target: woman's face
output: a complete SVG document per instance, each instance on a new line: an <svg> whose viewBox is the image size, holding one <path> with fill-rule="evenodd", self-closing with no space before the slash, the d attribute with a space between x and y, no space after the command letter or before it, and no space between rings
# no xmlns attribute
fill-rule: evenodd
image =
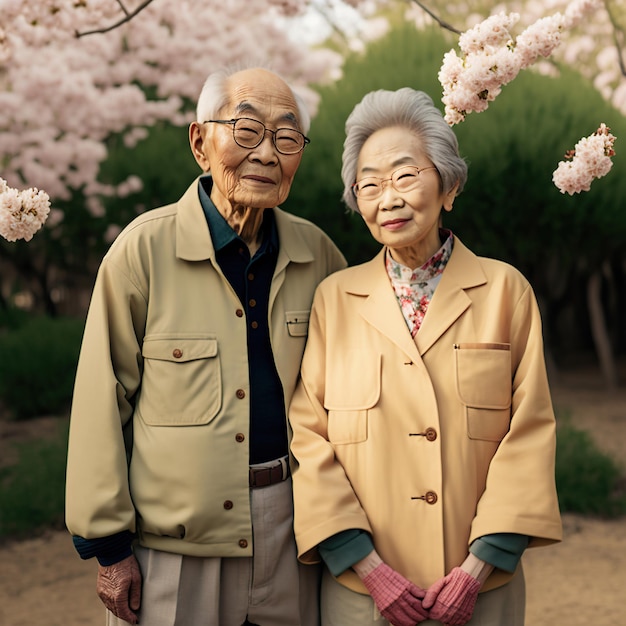
<svg viewBox="0 0 626 626"><path fill-rule="evenodd" d="M394 259L412 269L419 267L435 253L441 246L438 233L441 210L451 210L457 186L445 195L441 190L441 180L438 172L423 151L420 139L415 133L399 126L393 126L376 131L364 143L357 162L357 183L368 176L389 180L398 169L407 166L426 168L418 174L417 185L408 191L398 192L388 180L383 185L382 194L372 199L357 198L359 210L373 237L379 242L389 247Z"/></svg>

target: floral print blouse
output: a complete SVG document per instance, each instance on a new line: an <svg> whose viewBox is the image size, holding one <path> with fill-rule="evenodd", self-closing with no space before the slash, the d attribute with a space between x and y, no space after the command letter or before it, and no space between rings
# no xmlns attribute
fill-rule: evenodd
<svg viewBox="0 0 626 626"><path fill-rule="evenodd" d="M440 237L445 240L439 250L425 263L417 269L411 269L395 261L387 250L386 259L386 268L395 294L412 337L416 336L426 314L434 292L452 252L454 238L452 232L448 230L440 229Z"/></svg>

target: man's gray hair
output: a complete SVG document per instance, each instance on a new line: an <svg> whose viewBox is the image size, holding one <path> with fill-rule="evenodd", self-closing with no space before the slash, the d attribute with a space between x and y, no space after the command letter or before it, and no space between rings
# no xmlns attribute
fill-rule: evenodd
<svg viewBox="0 0 626 626"><path fill-rule="evenodd" d="M214 71L208 76L202 88L196 107L196 121L201 122L217 118L221 109L229 103L229 96L227 83L229 78L237 72L247 69L262 69L272 72L284 81L291 91L296 103L300 130L305 134L310 130L310 115L304 100L282 76L272 69L259 64L236 64Z"/></svg>
<svg viewBox="0 0 626 626"><path fill-rule="evenodd" d="M343 199L351 210L358 212L358 206L351 186L356 182L357 162L364 143L375 131L394 126L401 126L414 133L419 137L423 149L426 155L437 169L441 179L443 193L447 193L458 183L457 196L462 190L467 178L467 164L459 154L458 139L430 98L426 93L405 87L396 91L378 90L368 93L354 108L345 125L346 135L343 152L341 173L344 185Z"/></svg>

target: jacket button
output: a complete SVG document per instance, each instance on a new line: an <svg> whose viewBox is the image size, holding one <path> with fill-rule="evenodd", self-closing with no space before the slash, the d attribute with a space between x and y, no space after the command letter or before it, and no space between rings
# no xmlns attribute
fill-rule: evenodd
<svg viewBox="0 0 626 626"><path fill-rule="evenodd" d="M437 438L437 432L434 428L430 427L428 428L427 428L425 432L425 436L428 441L435 441Z"/></svg>
<svg viewBox="0 0 626 626"><path fill-rule="evenodd" d="M250 299L249 302L249 306L251 307L255 307L257 303L255 299Z"/></svg>
<svg viewBox="0 0 626 626"><path fill-rule="evenodd" d="M427 491L424 497L424 498L426 502L427 503L432 505L436 503L438 499L438 497L436 493L431 491Z"/></svg>
<svg viewBox="0 0 626 626"><path fill-rule="evenodd" d="M242 548L247 548L248 544L247 540L245 539L240 539L238 543L239 547Z"/></svg>
<svg viewBox="0 0 626 626"><path fill-rule="evenodd" d="M183 354L182 350L178 348L175 348L172 353L173 357L177 359L181 358Z"/></svg>
<svg viewBox="0 0 626 626"><path fill-rule="evenodd" d="M254 321L251 323L251 327L254 329L257 329L258 327L258 322Z"/></svg>
<svg viewBox="0 0 626 626"><path fill-rule="evenodd" d="M224 509L229 510L231 510L233 507L234 506L232 501L228 500L226 500L223 504Z"/></svg>
<svg viewBox="0 0 626 626"><path fill-rule="evenodd" d="M245 435L242 433L237 433L235 436L235 440L240 443L244 441L245 439Z"/></svg>
<svg viewBox="0 0 626 626"><path fill-rule="evenodd" d="M235 312L236 316L240 318L243 317L244 313L242 309L237 309Z"/></svg>
<svg viewBox="0 0 626 626"><path fill-rule="evenodd" d="M245 396L246 395L244 390L242 389L238 389L236 392L236 397L239 399L243 399Z"/></svg>

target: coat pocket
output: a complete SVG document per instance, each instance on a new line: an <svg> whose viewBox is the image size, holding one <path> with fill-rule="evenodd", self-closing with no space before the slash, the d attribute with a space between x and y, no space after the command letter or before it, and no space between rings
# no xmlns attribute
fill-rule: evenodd
<svg viewBox="0 0 626 626"><path fill-rule="evenodd" d="M456 386L458 397L465 407L467 422L467 431L469 438L490 441L500 441L508 431L510 424L510 413L512 390L511 356L510 345L503 343L460 343L454 345Z"/></svg>
<svg viewBox="0 0 626 626"><path fill-rule="evenodd" d="M142 349L144 368L137 410L144 422L153 426L178 426L207 424L217 415L221 407L221 397L222 391L220 362L217 337L202 335L154 335L145 337Z"/></svg>
<svg viewBox="0 0 626 626"><path fill-rule="evenodd" d="M364 349L347 349L335 360L326 377L324 405L328 413L328 440L334 444L343 444L358 443L367 440L368 432L368 411L380 401L381 385L381 371L382 357Z"/></svg>

